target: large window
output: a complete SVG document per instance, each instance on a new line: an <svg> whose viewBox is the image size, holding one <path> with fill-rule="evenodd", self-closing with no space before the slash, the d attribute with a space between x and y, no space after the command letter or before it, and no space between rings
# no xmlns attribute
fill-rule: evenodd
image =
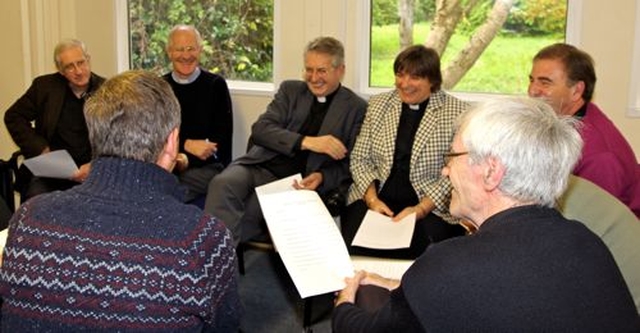
<svg viewBox="0 0 640 333"><path fill-rule="evenodd" d="M151 70L161 74L170 71L170 63L167 58L165 50L169 30L176 24L192 24L201 32L204 42L204 49L201 58L201 65L208 70L222 75L229 80L261 82L273 82L273 0L186 0L182 1L166 0L128 0L130 51L130 68Z"/></svg>
<svg viewBox="0 0 640 333"><path fill-rule="evenodd" d="M532 56L541 48L552 43L565 41L567 14L567 1L547 0L457 0L447 1L425 0L371 0L369 87L391 87L394 80L392 64L396 54L404 47L414 44L423 44L435 48L442 56L443 88L459 92L521 94L526 92Z"/></svg>
<svg viewBox="0 0 640 333"><path fill-rule="evenodd" d="M542 47L555 42L564 41L580 46L579 34L580 0L363 0L347 0L356 2L357 11L346 14L348 31L358 31L355 45L346 45L348 52L356 52L356 65L351 67L357 72L357 89L363 96L385 90L393 85L392 61L404 46L421 43L433 47L441 52L445 89L464 95L482 93L521 94L526 92L532 56ZM286 48L274 44L289 42L289 31L274 29L274 14L278 0L119 0L126 3L129 30L122 33L129 38L129 53L118 56L132 68L150 69L162 74L169 71L169 63L164 51L168 30L177 23L194 24L201 32L206 42L201 64L208 70L219 73L231 81L231 87L271 91L274 78L282 77L283 73L274 73L274 55ZM313 30L326 23L323 16L308 12L294 13L285 11L276 16L287 26L301 24L300 28ZM303 3L315 8L318 0L304 0ZM335 22L328 20L334 29Z"/></svg>

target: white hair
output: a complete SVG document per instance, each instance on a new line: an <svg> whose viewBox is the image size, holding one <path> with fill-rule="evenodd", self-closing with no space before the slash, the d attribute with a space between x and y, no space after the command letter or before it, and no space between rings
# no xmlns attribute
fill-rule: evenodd
<svg viewBox="0 0 640 333"><path fill-rule="evenodd" d="M504 98L482 102L461 116L457 124L462 141L469 153L469 164L478 163L489 157L497 158L505 167L505 174L499 186L500 191L506 195L521 202L532 202L553 208L556 198L562 194L567 185L568 177L580 156L583 143L577 128L577 122L574 118L557 115L549 105L541 101L530 98Z"/></svg>
<svg viewBox="0 0 640 333"><path fill-rule="evenodd" d="M200 33L196 27L192 25L178 24L173 27L170 31L168 35L168 40L166 48L168 52L173 46L173 37L177 32L184 31L188 31L194 33L196 39L197 47L201 47L203 43L202 37Z"/></svg>
<svg viewBox="0 0 640 333"><path fill-rule="evenodd" d="M60 57L61 54L68 49L79 48L82 50L83 56L87 59L91 59L87 49L86 45L81 41L77 39L64 39L57 43L54 49L54 54L53 52L55 67L60 71L62 71L62 65Z"/></svg>

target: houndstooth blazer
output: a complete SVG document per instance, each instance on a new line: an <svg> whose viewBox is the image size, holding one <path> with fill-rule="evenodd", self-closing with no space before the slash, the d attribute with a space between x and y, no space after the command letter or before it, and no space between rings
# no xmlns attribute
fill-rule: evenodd
<svg viewBox="0 0 640 333"><path fill-rule="evenodd" d="M448 210L451 187L449 180L440 175L444 164L443 155L449 151L454 132L454 124L456 117L467 109L468 104L442 91L432 93L426 110L418 128L411 152L410 181L419 198L428 197L435 203L434 213L451 223L457 221L449 215ZM395 144L402 107L402 103L396 90L370 97L363 125L357 139L351 156L350 169L354 182L350 189L348 201L350 203L362 198L369 185L376 179L380 181L380 189L389 176L393 163Z"/></svg>

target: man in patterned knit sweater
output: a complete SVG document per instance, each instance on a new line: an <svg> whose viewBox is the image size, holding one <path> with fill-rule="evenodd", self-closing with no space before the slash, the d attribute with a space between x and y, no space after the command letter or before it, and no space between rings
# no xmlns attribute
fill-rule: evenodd
<svg viewBox="0 0 640 333"><path fill-rule="evenodd" d="M242 311L237 290L235 254L230 235L224 224L194 206L181 203L178 180L170 173L177 157L180 116L179 105L167 83L155 75L141 71L129 71L109 79L85 105L85 115L94 156L91 172L84 183L66 191L43 194L23 204L10 221L9 234L0 271L0 295L3 299L1 323L3 332L85 331L212 332L237 332Z"/></svg>

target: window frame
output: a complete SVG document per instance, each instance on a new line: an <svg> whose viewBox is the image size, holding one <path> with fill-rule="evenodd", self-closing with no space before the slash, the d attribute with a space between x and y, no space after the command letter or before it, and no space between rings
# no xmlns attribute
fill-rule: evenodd
<svg viewBox="0 0 640 333"><path fill-rule="evenodd" d="M230 80L226 80L229 88L230 92L258 96L268 96L272 95L275 85L274 83L277 76L278 64L276 60L278 56L278 51L277 42L281 39L277 38L279 32L277 23L280 16L281 0L273 0L274 4L274 29L273 72L272 82L259 82ZM116 22L116 33L117 69L119 73L131 69L130 51L128 0L115 0Z"/></svg>
<svg viewBox="0 0 640 333"><path fill-rule="evenodd" d="M358 39L362 42L357 48L362 52L358 52L358 75L356 79L357 90L363 95L370 96L389 91L390 87L369 87L369 80L370 71L371 15L371 0L358 0L358 16L356 19L358 23L358 36L366 34L366 38ZM566 42L579 47L581 42L581 29L580 20L582 16L582 0L568 0L565 39ZM461 99L472 102L476 102L500 96L507 96L507 94L486 93L474 92L464 92L448 91L453 95Z"/></svg>
<svg viewBox="0 0 640 333"><path fill-rule="evenodd" d="M353 89L366 98L373 95L387 91L391 88L369 87L370 49L371 0L356 0L356 36L365 36L365 38L356 38L357 44L349 47L354 49L356 53L356 63L353 67L357 73L354 77ZM272 82L259 82L227 80L231 93L255 96L271 96L281 77L280 72L281 55L280 51L283 40L279 22L283 19L281 12L282 0L274 0L273 73ZM130 68L129 49L128 0L115 0L117 36L117 70L121 72ZM568 0L566 31L566 42L581 47L581 34L582 0ZM455 97L470 101L479 101L504 94L459 92L450 91Z"/></svg>

